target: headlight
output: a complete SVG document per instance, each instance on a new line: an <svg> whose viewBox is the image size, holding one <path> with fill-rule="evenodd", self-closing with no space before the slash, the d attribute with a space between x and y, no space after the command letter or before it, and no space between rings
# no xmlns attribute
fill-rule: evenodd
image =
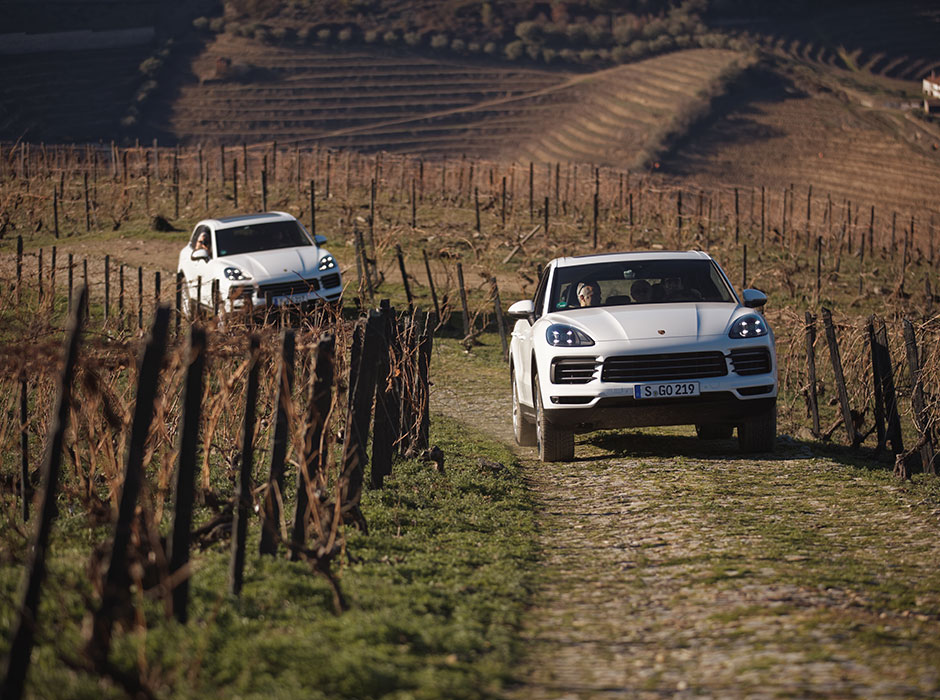
<svg viewBox="0 0 940 700"><path fill-rule="evenodd" d="M767 326L763 318L757 315L748 315L739 319L734 322L729 333L729 338L747 338L765 336L768 332Z"/></svg>
<svg viewBox="0 0 940 700"><path fill-rule="evenodd" d="M328 254L321 258L319 262L318 269L320 271L328 270L336 267L336 262L332 255Z"/></svg>
<svg viewBox="0 0 940 700"><path fill-rule="evenodd" d="M549 345L557 347L567 347L590 346L594 345L594 341L583 332L570 326L559 324L551 324L546 331L546 338Z"/></svg>
<svg viewBox="0 0 940 700"><path fill-rule="evenodd" d="M237 267L226 267L224 270L224 274L227 279L232 281L249 280L252 277Z"/></svg>

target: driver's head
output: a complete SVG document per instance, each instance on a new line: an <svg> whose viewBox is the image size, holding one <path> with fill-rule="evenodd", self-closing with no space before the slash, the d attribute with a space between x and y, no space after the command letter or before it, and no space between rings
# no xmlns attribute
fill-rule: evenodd
<svg viewBox="0 0 940 700"><path fill-rule="evenodd" d="M652 288L648 281L644 280L636 280L631 287L631 295L635 303L642 303L649 302L652 298L653 295Z"/></svg>
<svg viewBox="0 0 940 700"><path fill-rule="evenodd" d="M595 306L600 304L600 289L598 283L590 280L589 282L582 282L578 284L577 295L580 306L584 307L589 306Z"/></svg>

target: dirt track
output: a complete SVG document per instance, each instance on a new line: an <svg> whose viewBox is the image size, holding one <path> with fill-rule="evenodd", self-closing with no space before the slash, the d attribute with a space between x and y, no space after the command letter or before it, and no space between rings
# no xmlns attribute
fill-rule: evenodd
<svg viewBox="0 0 940 700"><path fill-rule="evenodd" d="M938 697L940 678L935 661L940 644L940 549L936 535L940 510L921 502L883 470L871 472L813 454L812 447L784 437L773 459L741 459L733 441L699 442L688 430L582 436L576 443L578 462L552 465L538 464L531 449L519 450L537 507L544 561L538 594L523 629L524 660L511 698L710 697ZM445 373L457 369L464 379L456 388L437 388L433 407L506 442L512 440L506 375L446 347L436 353Z"/></svg>

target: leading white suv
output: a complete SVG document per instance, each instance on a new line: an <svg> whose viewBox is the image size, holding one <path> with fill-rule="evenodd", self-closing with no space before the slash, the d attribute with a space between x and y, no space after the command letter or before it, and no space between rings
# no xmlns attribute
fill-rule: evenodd
<svg viewBox="0 0 940 700"><path fill-rule="evenodd" d="M541 461L560 461L574 459L574 434L599 429L694 424L700 438L730 438L736 426L740 448L746 452L772 451L776 434L777 368L773 333L760 311L768 299L761 291L746 289L739 298L721 267L704 251L620 253L554 259L544 268L533 300L516 301L508 310L516 320L511 343L511 374L514 433L519 445L537 445Z"/></svg>

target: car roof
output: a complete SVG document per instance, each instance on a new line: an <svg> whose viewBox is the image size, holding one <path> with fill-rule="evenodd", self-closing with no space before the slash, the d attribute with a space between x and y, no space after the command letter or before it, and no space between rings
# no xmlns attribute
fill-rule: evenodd
<svg viewBox="0 0 940 700"><path fill-rule="evenodd" d="M275 211L271 212L234 216L200 221L197 225L209 225L215 228L225 228L236 225L248 225L262 223L268 223L278 221L296 221L295 217L285 212Z"/></svg>
<svg viewBox="0 0 940 700"><path fill-rule="evenodd" d="M622 262L671 259L675 260L688 259L703 259L710 260L711 256L702 251L689 250L691 251L644 251L607 253L557 258L555 262L557 267L568 267L607 262Z"/></svg>

